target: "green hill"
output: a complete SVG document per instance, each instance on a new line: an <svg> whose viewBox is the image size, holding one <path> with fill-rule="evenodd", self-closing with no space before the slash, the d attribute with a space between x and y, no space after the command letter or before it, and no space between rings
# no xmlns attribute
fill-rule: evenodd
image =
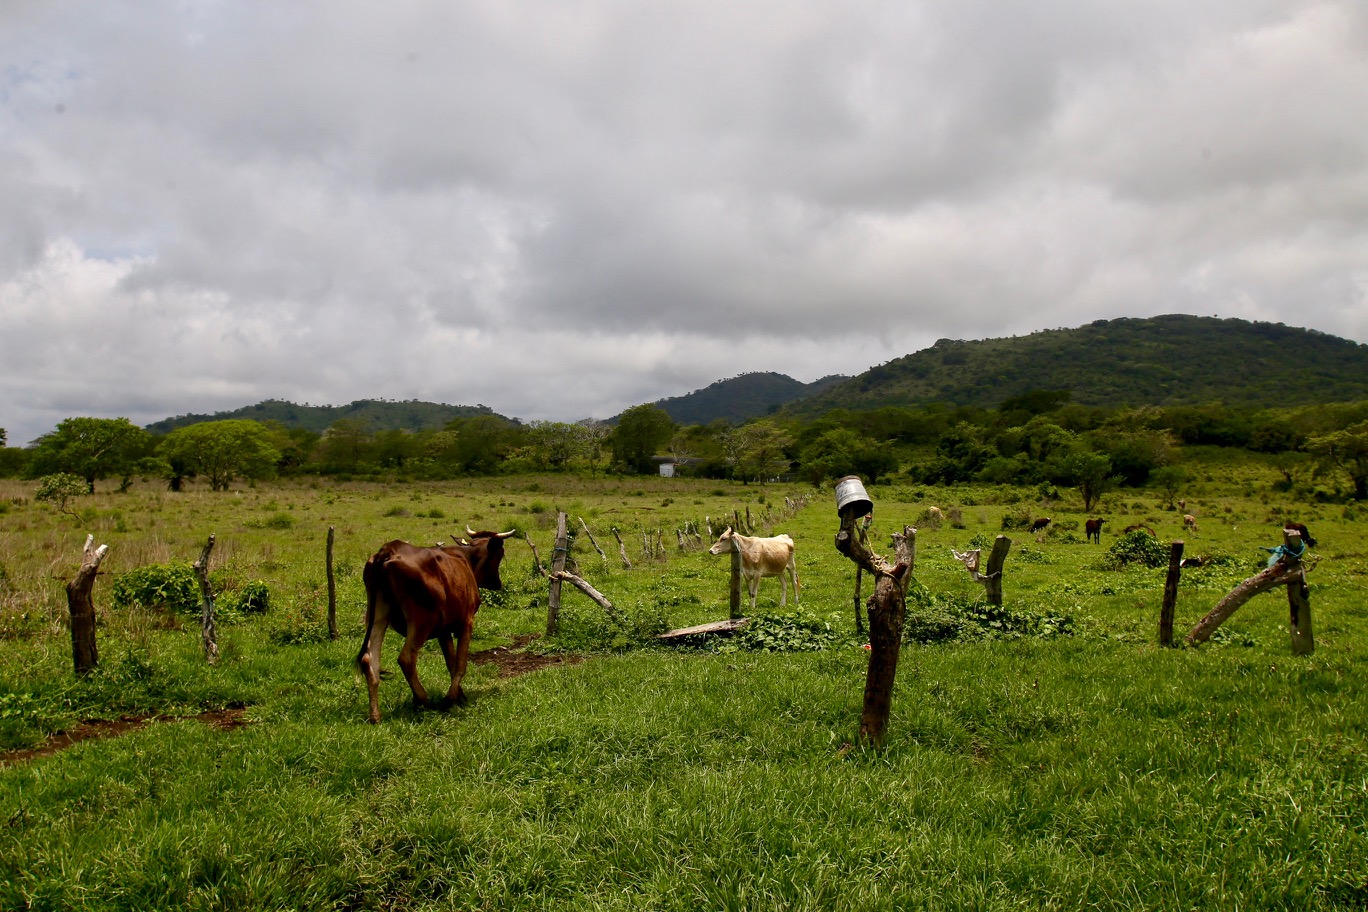
<svg viewBox="0 0 1368 912"><path fill-rule="evenodd" d="M157 434L165 434L176 428L206 421L233 419L277 420L289 428L301 428L320 433L342 418L366 421L369 431L398 429L417 430L428 428L441 428L453 419L496 414L486 406L459 406L418 401L358 400L346 405L301 405L281 400L267 400L250 406L213 414L193 414L164 419L147 426L147 430Z"/></svg>
<svg viewBox="0 0 1368 912"><path fill-rule="evenodd" d="M677 423L705 425L720 419L736 424L777 412L785 404L813 395L847 378L836 374L806 384L785 375L771 372L756 372L718 381L707 387L679 397L672 397L655 402Z"/></svg>
<svg viewBox="0 0 1368 912"><path fill-rule="evenodd" d="M994 408L1006 399L1037 390L1068 390L1074 403L1098 406L1196 404L1218 402L1232 406L1273 407L1368 399L1368 346L1320 332L1273 323L1179 315L1102 320L1077 328L1039 331L1026 336L974 341L941 340L929 348L882 364L785 407L785 415L807 419L837 408L862 409L938 402Z"/></svg>

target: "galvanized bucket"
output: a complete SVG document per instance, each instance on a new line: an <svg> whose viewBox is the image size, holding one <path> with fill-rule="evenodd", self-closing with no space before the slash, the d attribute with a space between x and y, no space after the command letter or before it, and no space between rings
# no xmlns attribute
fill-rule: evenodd
<svg viewBox="0 0 1368 912"><path fill-rule="evenodd" d="M867 515L873 511L874 505L867 494L859 477L852 475L841 478L836 484L835 492L838 511L838 515L843 515L848 509L855 511L854 515L859 516Z"/></svg>

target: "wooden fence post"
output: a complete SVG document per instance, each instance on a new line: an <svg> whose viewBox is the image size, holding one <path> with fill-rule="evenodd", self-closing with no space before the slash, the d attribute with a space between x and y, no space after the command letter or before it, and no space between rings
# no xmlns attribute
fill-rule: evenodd
<svg viewBox="0 0 1368 912"><path fill-rule="evenodd" d="M1003 535L998 535L995 540L994 546L990 554L986 570L987 575L984 580L987 601L996 606L1002 606L1002 575L1003 567L1011 545L1011 540Z"/></svg>
<svg viewBox="0 0 1368 912"><path fill-rule="evenodd" d="M857 635L862 635L864 632L864 626L861 612L862 598L862 580L863 568L857 564L856 570L854 594L853 598L856 629Z"/></svg>
<svg viewBox="0 0 1368 912"><path fill-rule="evenodd" d="M334 526L329 526L326 543L326 575L328 591L328 604L327 619L329 639L336 640L338 635L336 619L336 588L333 562L335 531Z"/></svg>
<svg viewBox="0 0 1368 912"><path fill-rule="evenodd" d="M217 664L219 655L216 638L216 628L214 612L214 597L208 575L209 558L215 542L215 535L211 532L200 557L192 566L199 583L202 599L202 639L208 664Z"/></svg>
<svg viewBox="0 0 1368 912"><path fill-rule="evenodd" d="M67 585L66 589L71 625L74 670L77 675L86 676L98 666L98 652L96 638L96 620L92 591L99 565L108 551L108 544L95 548L93 535L88 534L83 550L82 563L75 576Z"/></svg>
<svg viewBox="0 0 1368 912"><path fill-rule="evenodd" d="M1173 624L1176 605L1178 586L1181 574L1182 556L1185 544L1182 540L1172 542L1159 623L1158 641L1160 646L1171 646L1173 638Z"/></svg>
<svg viewBox="0 0 1368 912"><path fill-rule="evenodd" d="M556 635L558 623L558 616L561 600L561 582L566 563L568 547L567 515L561 511L558 515L556 537L553 549L553 556L548 599L548 613L546 631L547 637Z"/></svg>
<svg viewBox="0 0 1368 912"><path fill-rule="evenodd" d="M730 601L730 619L742 618L741 607L742 556L739 542L735 533L729 540L731 555L731 571L729 597Z"/></svg>
<svg viewBox="0 0 1368 912"><path fill-rule="evenodd" d="M1304 576L1287 584L1287 590L1290 612L1289 628L1291 640L1291 650L1293 655L1311 655L1315 649L1311 615L1310 592Z"/></svg>

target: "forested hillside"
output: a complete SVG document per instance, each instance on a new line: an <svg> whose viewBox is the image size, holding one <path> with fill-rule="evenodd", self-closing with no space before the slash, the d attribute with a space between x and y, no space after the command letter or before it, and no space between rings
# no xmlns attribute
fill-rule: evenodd
<svg viewBox="0 0 1368 912"><path fill-rule="evenodd" d="M870 408L938 403L995 408L1006 399L1042 389L1068 391L1074 403L1093 406L1222 404L1243 407L1292 406L1368 398L1368 346L1315 331L1277 324L1170 314L1146 319L1101 320L1075 329L1043 330L1026 336L976 341L941 340L929 348L886 363L786 407L787 414L811 419L835 408Z"/></svg>
<svg viewBox="0 0 1368 912"><path fill-rule="evenodd" d="M440 429L454 419L496 414L486 406L451 405L418 401L357 400L345 405L302 405L280 400L267 400L250 406L213 414L192 414L168 418L147 426L147 430L155 434L165 434L177 428L203 422L233 419L249 419L259 421L277 421L290 429L302 429L320 434L341 419L360 419L370 431Z"/></svg>
<svg viewBox="0 0 1368 912"><path fill-rule="evenodd" d="M672 397L655 402L676 422L682 424L708 424L719 419L738 425L750 419L772 414L785 404L814 395L847 378L840 375L831 375L807 384L782 374L771 372L756 372L718 381L707 387L679 397Z"/></svg>

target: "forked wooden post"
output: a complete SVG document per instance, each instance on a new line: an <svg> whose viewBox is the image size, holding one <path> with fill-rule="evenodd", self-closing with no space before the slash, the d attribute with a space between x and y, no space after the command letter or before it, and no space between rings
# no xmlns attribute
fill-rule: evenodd
<svg viewBox="0 0 1368 912"><path fill-rule="evenodd" d="M548 612L546 630L546 636L554 636L558 628L558 614L561 602L562 575L565 569L568 547L567 515L561 511L558 515L556 537L554 547L548 599Z"/></svg>
<svg viewBox="0 0 1368 912"><path fill-rule="evenodd" d="M215 543L215 535L211 533L200 557L192 566L200 587L202 599L202 640L208 664L216 664L219 658L219 651L217 646L214 597L208 575L209 558Z"/></svg>
<svg viewBox="0 0 1368 912"><path fill-rule="evenodd" d="M335 528L329 525L326 543L326 574L328 593L328 602L327 619L329 639L333 640L337 639L336 605L336 589L333 558L334 552Z"/></svg>
<svg viewBox="0 0 1368 912"><path fill-rule="evenodd" d="M874 746L881 746L885 740L906 612L905 599L915 557L915 528L904 527L903 534L893 536L898 563L893 566L871 549L864 531L857 522L868 509L867 503L857 503L840 510L841 527L835 542L838 551L875 576L875 588L868 605L870 652L860 729L860 739Z"/></svg>
<svg viewBox="0 0 1368 912"><path fill-rule="evenodd" d="M1291 640L1291 651L1293 655L1311 655L1315 649L1311 614L1310 591L1304 577L1288 583L1287 590L1290 612L1289 628Z"/></svg>
<svg viewBox="0 0 1368 912"><path fill-rule="evenodd" d="M86 676L98 666L98 652L96 638L96 619L92 595L93 586L100 564L109 549L107 544L95 548L93 535L88 534L83 550L82 563L75 576L66 587L71 624L74 670L77 675Z"/></svg>
<svg viewBox="0 0 1368 912"><path fill-rule="evenodd" d="M1173 625L1176 606L1178 585L1180 580L1182 559L1185 543L1179 539L1171 544L1170 556L1163 597L1159 624L1158 641L1160 646L1171 646L1173 639Z"/></svg>

